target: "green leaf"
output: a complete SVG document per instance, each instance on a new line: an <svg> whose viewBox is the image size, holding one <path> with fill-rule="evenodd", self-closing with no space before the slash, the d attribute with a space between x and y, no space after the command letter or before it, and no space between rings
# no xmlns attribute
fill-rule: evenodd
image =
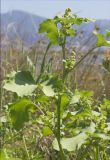
<svg viewBox="0 0 110 160"><path fill-rule="evenodd" d="M93 137L98 138L105 140L110 140L110 136L107 135L103 133L95 133L94 132Z"/></svg>
<svg viewBox="0 0 110 160"><path fill-rule="evenodd" d="M79 102L80 98L80 95L78 94L74 95L73 94L70 104L74 104Z"/></svg>
<svg viewBox="0 0 110 160"><path fill-rule="evenodd" d="M52 97L56 95L56 93L60 92L62 89L62 82L60 78L59 79L58 75L47 75L47 77L45 77L45 78L41 84L42 88L42 90L46 96Z"/></svg>
<svg viewBox="0 0 110 160"><path fill-rule="evenodd" d="M110 41L107 41L104 35L102 34L98 34L96 31L92 32L96 35L97 39L96 45L97 47L106 46L110 46Z"/></svg>
<svg viewBox="0 0 110 160"><path fill-rule="evenodd" d="M104 99L104 101L102 105L101 104L101 109L106 109L104 110L110 109L110 101L106 99Z"/></svg>
<svg viewBox="0 0 110 160"><path fill-rule="evenodd" d="M92 114L95 116L100 116L101 114L101 113L94 111L92 111Z"/></svg>
<svg viewBox="0 0 110 160"><path fill-rule="evenodd" d="M110 131L110 122L105 124L107 124L107 131Z"/></svg>
<svg viewBox="0 0 110 160"><path fill-rule="evenodd" d="M78 146L78 150L80 148L82 144L84 144L88 136L84 133L82 133L77 136L72 138L62 138L61 142L62 148L68 151L75 151ZM54 149L59 151L59 149L57 141L55 140L53 143L53 147Z"/></svg>
<svg viewBox="0 0 110 160"><path fill-rule="evenodd" d="M55 94L54 90L52 86L53 85L48 85L48 81L47 81L43 83L42 84L43 89L42 87L42 89L45 95L51 97L53 97Z"/></svg>
<svg viewBox="0 0 110 160"><path fill-rule="evenodd" d="M82 145L83 144L85 143L88 137L88 134L85 133L90 133L88 132L93 133L94 133L95 129L95 124L94 123L90 123L92 124L87 128L83 129L83 132L74 137L70 138L62 138L61 142L62 148L68 151L75 151L77 147L79 149ZM53 147L54 149L59 151L58 143L56 139L53 141Z"/></svg>
<svg viewBox="0 0 110 160"><path fill-rule="evenodd" d="M107 32L107 37L110 37L110 30L105 31Z"/></svg>
<svg viewBox="0 0 110 160"><path fill-rule="evenodd" d="M69 97L67 94L62 94L61 99L61 107L62 109L69 105L69 100L70 102Z"/></svg>
<svg viewBox="0 0 110 160"><path fill-rule="evenodd" d="M91 91L80 91L79 93L82 99L83 98L91 98L93 96L93 92Z"/></svg>
<svg viewBox="0 0 110 160"><path fill-rule="evenodd" d="M90 126L85 128L86 129L82 129L84 133L94 133L95 131L95 127L96 127L95 123L91 122Z"/></svg>
<svg viewBox="0 0 110 160"><path fill-rule="evenodd" d="M36 99L36 102L44 103L48 104L49 100L49 97L48 97L44 95L38 95Z"/></svg>
<svg viewBox="0 0 110 160"><path fill-rule="evenodd" d="M7 120L6 116L1 116L0 119L0 123L6 123L7 121Z"/></svg>
<svg viewBox="0 0 110 160"><path fill-rule="evenodd" d="M33 78L30 73L31 72L25 71L21 71L17 72L12 72L11 74L7 75L7 77L5 81L4 80L5 85L4 83L4 89L9 90L7 91L15 92L18 96L22 97L25 96L32 95L33 92L36 88L37 87Z"/></svg>
<svg viewBox="0 0 110 160"><path fill-rule="evenodd" d="M76 31L70 28L70 29L67 30L67 35L70 36L75 36L76 32Z"/></svg>
<svg viewBox="0 0 110 160"><path fill-rule="evenodd" d="M49 38L51 43L54 44L58 44L58 39L59 37L57 25L55 23L53 19L48 19L44 21L40 24L39 31L39 33L44 33L45 32L47 36L47 38Z"/></svg>
<svg viewBox="0 0 110 160"><path fill-rule="evenodd" d="M75 14L73 14L73 18L74 17L72 21L75 23L73 24L79 25L83 24L81 23L93 22L96 20L89 18L85 18L79 17Z"/></svg>
<svg viewBox="0 0 110 160"><path fill-rule="evenodd" d="M64 92L61 96L61 102L60 107L61 105L61 112L60 110L61 114L62 116L64 112L64 108L65 110L68 106L70 102L70 100L69 96L65 93Z"/></svg>
<svg viewBox="0 0 110 160"><path fill-rule="evenodd" d="M24 99L21 99L18 101L14 103L9 106L10 117L12 122L13 127L17 130L21 129L23 127L24 123L25 122L29 121L29 112L32 112L36 110L34 109L36 109L34 104L28 99L22 98Z"/></svg>
<svg viewBox="0 0 110 160"><path fill-rule="evenodd" d="M67 94L62 94L61 99L61 108L65 108L69 103L69 98Z"/></svg>
<svg viewBox="0 0 110 160"><path fill-rule="evenodd" d="M52 130L47 126L46 125L43 129L43 134L44 136L48 136L53 134Z"/></svg>

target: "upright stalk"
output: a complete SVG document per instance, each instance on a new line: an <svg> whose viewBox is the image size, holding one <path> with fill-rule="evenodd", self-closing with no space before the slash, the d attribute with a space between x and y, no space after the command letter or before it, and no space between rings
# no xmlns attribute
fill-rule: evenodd
<svg viewBox="0 0 110 160"><path fill-rule="evenodd" d="M58 96L57 110L57 132L56 136L59 148L60 152L60 160L65 160L64 152L63 151L61 143L61 128L60 130L61 122L61 95Z"/></svg>
<svg viewBox="0 0 110 160"><path fill-rule="evenodd" d="M96 153L95 160L99 160L100 159L99 154L99 146L97 144L96 149Z"/></svg>
<svg viewBox="0 0 110 160"><path fill-rule="evenodd" d="M61 125L61 96L59 93L58 97L57 108L57 131L56 136L59 148L60 152L60 160L65 160L65 157L63 149L61 143L61 127L60 129ZM64 40L62 44L62 55L64 61L66 58L65 49L66 41L66 37L65 35ZM63 62L63 74L62 79L64 84L65 78L65 65Z"/></svg>
<svg viewBox="0 0 110 160"><path fill-rule="evenodd" d="M67 59L66 58L65 50L66 40L66 35L64 38L64 41L62 45L62 48L63 60ZM65 64L63 62L63 83L65 80Z"/></svg>
<svg viewBox="0 0 110 160"><path fill-rule="evenodd" d="M29 160L30 160L30 156L28 151L26 143L25 136L23 136L23 140L24 146L28 159Z"/></svg>
<svg viewBox="0 0 110 160"><path fill-rule="evenodd" d="M46 49L42 62L39 76L38 77L36 82L38 83L41 77L44 72L45 66L46 57L49 49L50 49L51 45L51 43L49 43Z"/></svg>

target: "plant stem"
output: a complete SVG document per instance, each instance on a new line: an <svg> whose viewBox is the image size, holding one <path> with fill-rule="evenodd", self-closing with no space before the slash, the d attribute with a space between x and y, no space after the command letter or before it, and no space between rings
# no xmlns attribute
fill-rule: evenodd
<svg viewBox="0 0 110 160"><path fill-rule="evenodd" d="M100 159L99 154L99 146L96 146L96 155L95 160L99 160Z"/></svg>
<svg viewBox="0 0 110 160"><path fill-rule="evenodd" d="M23 141L25 149L28 159L29 160L30 160L29 152L28 151L25 138L23 134Z"/></svg>
<svg viewBox="0 0 110 160"><path fill-rule="evenodd" d="M66 35L64 38L64 41L62 45L62 48L63 60L67 59L66 58L65 49L66 39ZM63 62L63 83L65 80L65 74L66 76L65 71L65 64Z"/></svg>
<svg viewBox="0 0 110 160"><path fill-rule="evenodd" d="M57 137L60 141L60 117L61 119L60 114L60 108L61 100L61 96L59 95L58 99L57 112L57 132L58 130L57 135Z"/></svg>
<svg viewBox="0 0 110 160"><path fill-rule="evenodd" d="M32 104L35 105L37 109L41 112L41 114L45 115L44 111L37 105L34 103Z"/></svg>
<svg viewBox="0 0 110 160"><path fill-rule="evenodd" d="M93 48L82 57L75 65L74 64L73 71L84 59L96 49L96 48L97 47Z"/></svg>
<svg viewBox="0 0 110 160"><path fill-rule="evenodd" d="M46 49L42 62L39 76L38 77L36 82L38 83L41 77L44 72L45 64L46 57L49 49L50 49L51 45L51 43L49 43Z"/></svg>
<svg viewBox="0 0 110 160"><path fill-rule="evenodd" d="M60 127L61 123L61 110L60 112L61 106L61 97L59 94L58 98L57 111L57 136L56 134L58 145L59 145L60 155L60 160L65 160L65 158L63 150L60 142L61 140L61 131Z"/></svg>

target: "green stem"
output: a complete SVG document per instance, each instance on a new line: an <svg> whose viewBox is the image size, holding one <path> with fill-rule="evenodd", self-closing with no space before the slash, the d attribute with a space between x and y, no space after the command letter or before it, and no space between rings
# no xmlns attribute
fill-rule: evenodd
<svg viewBox="0 0 110 160"><path fill-rule="evenodd" d="M60 142L61 142L61 128L60 130L61 122L61 98L60 94L58 98L57 111L57 136L56 134L58 145L59 145L60 155L60 160L65 160L65 158L63 150Z"/></svg>
<svg viewBox="0 0 110 160"><path fill-rule="evenodd" d="M50 49L51 45L51 43L49 43L46 49L42 62L39 76L38 77L36 82L38 83L41 77L44 72L45 66L46 57L49 49Z"/></svg>
<svg viewBox="0 0 110 160"><path fill-rule="evenodd" d="M65 49L66 39L66 35L64 38L64 41L62 45L62 48L63 60L67 59L66 58ZM65 74L66 76L65 71L65 64L63 62L63 83L65 80L65 76L66 78Z"/></svg>
<svg viewBox="0 0 110 160"><path fill-rule="evenodd" d="M28 159L29 160L30 160L29 152L28 151L25 138L23 135L23 141L25 149Z"/></svg>
<svg viewBox="0 0 110 160"><path fill-rule="evenodd" d="M60 94L58 98L57 112L57 132L58 130L57 135L57 137L60 141L60 120L61 122L60 117L61 119L60 110L61 98Z"/></svg>
<svg viewBox="0 0 110 160"><path fill-rule="evenodd" d="M96 155L95 160L100 160L99 153L99 146L97 146L96 149Z"/></svg>
<svg viewBox="0 0 110 160"><path fill-rule="evenodd" d="M81 64L82 61L90 54L98 47L94 47L96 48L93 48L82 57L74 66L72 70L73 70L80 64Z"/></svg>
<svg viewBox="0 0 110 160"><path fill-rule="evenodd" d="M35 105L37 109L41 112L41 114L45 116L46 115L39 105L38 103L37 106L34 102L33 105Z"/></svg>

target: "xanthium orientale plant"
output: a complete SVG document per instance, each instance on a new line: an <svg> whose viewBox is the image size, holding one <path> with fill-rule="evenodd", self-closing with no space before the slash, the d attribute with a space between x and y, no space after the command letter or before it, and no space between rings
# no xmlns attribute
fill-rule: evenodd
<svg viewBox="0 0 110 160"><path fill-rule="evenodd" d="M87 56L92 53L92 51L98 47L105 46L110 46L110 42L106 40L106 36L99 34L94 30L97 40L96 47L90 51L85 55L77 62L76 59L76 54L73 50L73 55L67 59L65 49L66 51L66 44L70 42L66 41L68 37L73 37L76 35L76 31L73 26L76 25L80 25L83 23L89 23L92 19L78 17L76 14L72 14L71 9L68 8L63 15L58 15L51 19L44 20L39 27L39 33L45 33L46 37L48 38L49 42L42 61L40 73L37 79L33 78L29 71L23 71L13 72L7 76L4 82L4 88L8 91L13 92L15 96L14 102L8 103L8 120L9 128L14 132L22 132L25 128L31 126L28 124L34 125L36 124L38 130L39 136L44 137L51 137L51 146L55 152L56 156L51 157L54 159L61 160L75 159L76 160L80 159L81 160L103 160L101 159L109 160L110 158L110 101L106 99L102 102L98 102L94 100L91 92L74 90L73 92L67 84L68 84L67 78L70 72L76 68L85 58ZM55 73L49 73L45 72L46 58L49 50L52 45L60 46L62 50L62 72L60 76ZM1 154L2 158L9 160L12 158L6 158L6 152L2 149ZM29 154L28 149L26 149L27 155L27 159L33 159ZM108 67L108 62L104 63L104 67L109 70ZM107 36L110 36L110 31L107 31Z"/></svg>

